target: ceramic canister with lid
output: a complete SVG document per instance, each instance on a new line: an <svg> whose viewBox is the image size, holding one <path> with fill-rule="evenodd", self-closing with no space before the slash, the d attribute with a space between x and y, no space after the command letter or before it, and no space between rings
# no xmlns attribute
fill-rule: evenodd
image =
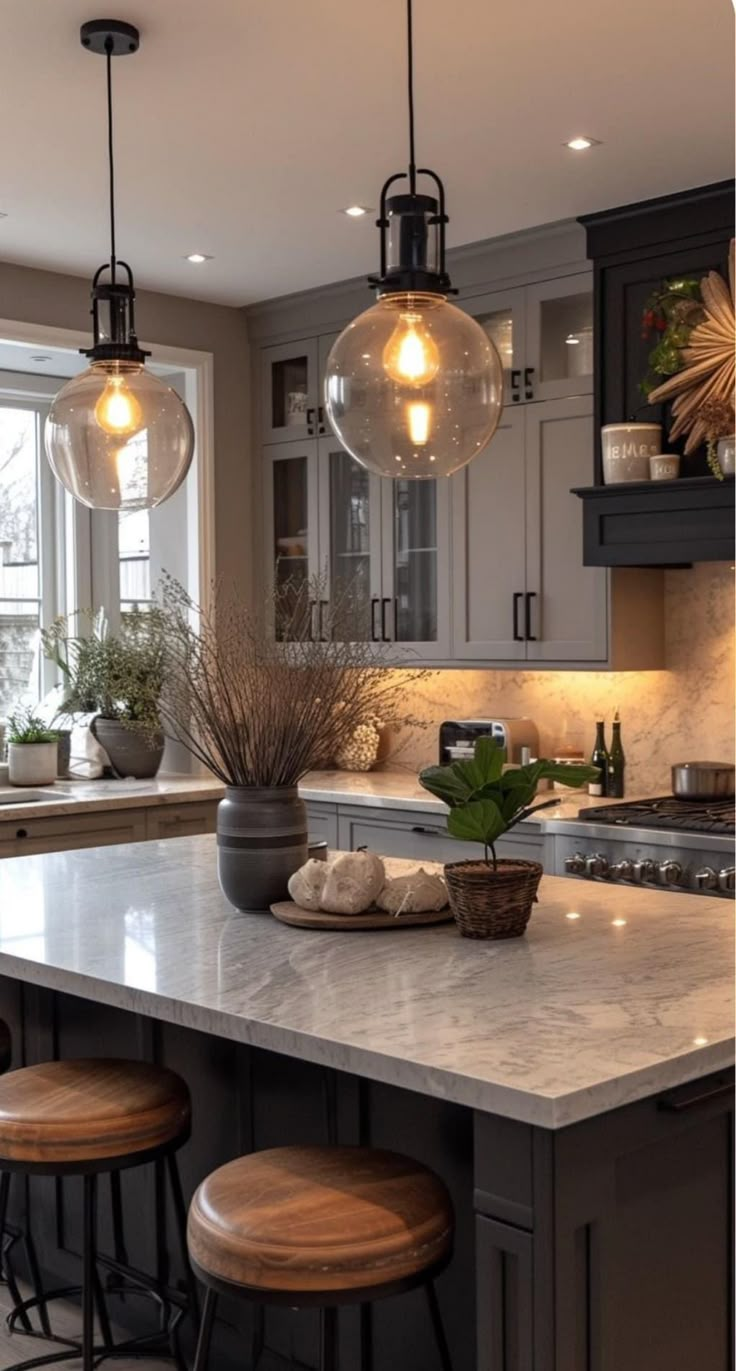
<svg viewBox="0 0 736 1371"><path fill-rule="evenodd" d="M662 425L653 423L621 423L606 425L601 429L604 484L650 480L649 458L661 452Z"/></svg>

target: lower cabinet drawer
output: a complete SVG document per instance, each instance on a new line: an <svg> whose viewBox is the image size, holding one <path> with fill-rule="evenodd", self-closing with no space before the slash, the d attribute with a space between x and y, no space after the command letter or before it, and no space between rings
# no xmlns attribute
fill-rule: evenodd
<svg viewBox="0 0 736 1371"><path fill-rule="evenodd" d="M481 850L477 844L457 841L448 835L444 820L421 812L372 810L367 807L347 809L340 806L339 811L339 847L350 851L364 846L382 855L445 863L480 858ZM498 857L514 857L530 860L542 860L544 840L538 831L527 834L506 836L495 845Z"/></svg>
<svg viewBox="0 0 736 1371"><path fill-rule="evenodd" d="M141 841L146 838L145 810L140 809L126 810L13 821L0 823L0 855L32 855L47 852Z"/></svg>
<svg viewBox="0 0 736 1371"><path fill-rule="evenodd" d="M178 836L189 836L215 832L218 801L203 803L186 803L178 806L168 805L161 805L149 808L146 812L146 837L150 839L160 839Z"/></svg>

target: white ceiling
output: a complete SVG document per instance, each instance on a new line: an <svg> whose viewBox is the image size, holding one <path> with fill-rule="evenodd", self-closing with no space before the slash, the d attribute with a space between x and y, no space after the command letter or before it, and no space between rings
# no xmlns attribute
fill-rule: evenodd
<svg viewBox="0 0 736 1371"><path fill-rule="evenodd" d="M380 183L406 161L404 0L120 0L106 7L143 30L140 53L114 63L120 254L133 264L141 286L240 305L364 272L376 266L374 216L352 221L338 211L350 203L376 206ZM732 9L727 0L530 0L513 5L474 0L415 0L418 155L446 180L451 217L449 243L457 244L726 178L732 174ZM3 131L0 207L0 259L88 275L107 255L104 62L80 48L78 25L99 13L90 0L3 0L0 58L0 115ZM577 132L602 140L602 146L578 155L561 145ZM182 259L194 249L213 254L214 260L196 268Z"/></svg>

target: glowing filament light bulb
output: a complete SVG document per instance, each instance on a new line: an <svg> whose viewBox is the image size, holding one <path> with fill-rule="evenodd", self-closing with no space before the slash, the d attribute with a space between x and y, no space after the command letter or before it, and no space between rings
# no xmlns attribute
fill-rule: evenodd
<svg viewBox="0 0 736 1371"><path fill-rule="evenodd" d="M384 350L383 357L383 367L390 378L397 383L421 386L431 382L440 370L440 358L438 348L427 327L421 314L414 311L408 311L401 314L395 329Z"/></svg>
<svg viewBox="0 0 736 1371"><path fill-rule="evenodd" d="M128 436L136 432L143 425L141 405L125 383L125 377L120 374L114 374L109 376L104 389L95 406L95 419L99 427L106 433L117 436Z"/></svg>
<svg viewBox="0 0 736 1371"><path fill-rule="evenodd" d="M410 440L415 446L421 446L427 443L430 435L432 410L430 404L423 402L411 402L407 407L408 429Z"/></svg>

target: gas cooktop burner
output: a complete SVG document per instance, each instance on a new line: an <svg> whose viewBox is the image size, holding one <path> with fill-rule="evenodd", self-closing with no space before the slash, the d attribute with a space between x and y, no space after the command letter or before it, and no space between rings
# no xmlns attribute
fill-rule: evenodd
<svg viewBox="0 0 736 1371"><path fill-rule="evenodd" d="M614 824L621 827L651 828L690 832L704 832L727 835L734 835L736 811L733 800L722 800L705 803L679 800L671 796L584 809L579 814L579 819L590 822Z"/></svg>

